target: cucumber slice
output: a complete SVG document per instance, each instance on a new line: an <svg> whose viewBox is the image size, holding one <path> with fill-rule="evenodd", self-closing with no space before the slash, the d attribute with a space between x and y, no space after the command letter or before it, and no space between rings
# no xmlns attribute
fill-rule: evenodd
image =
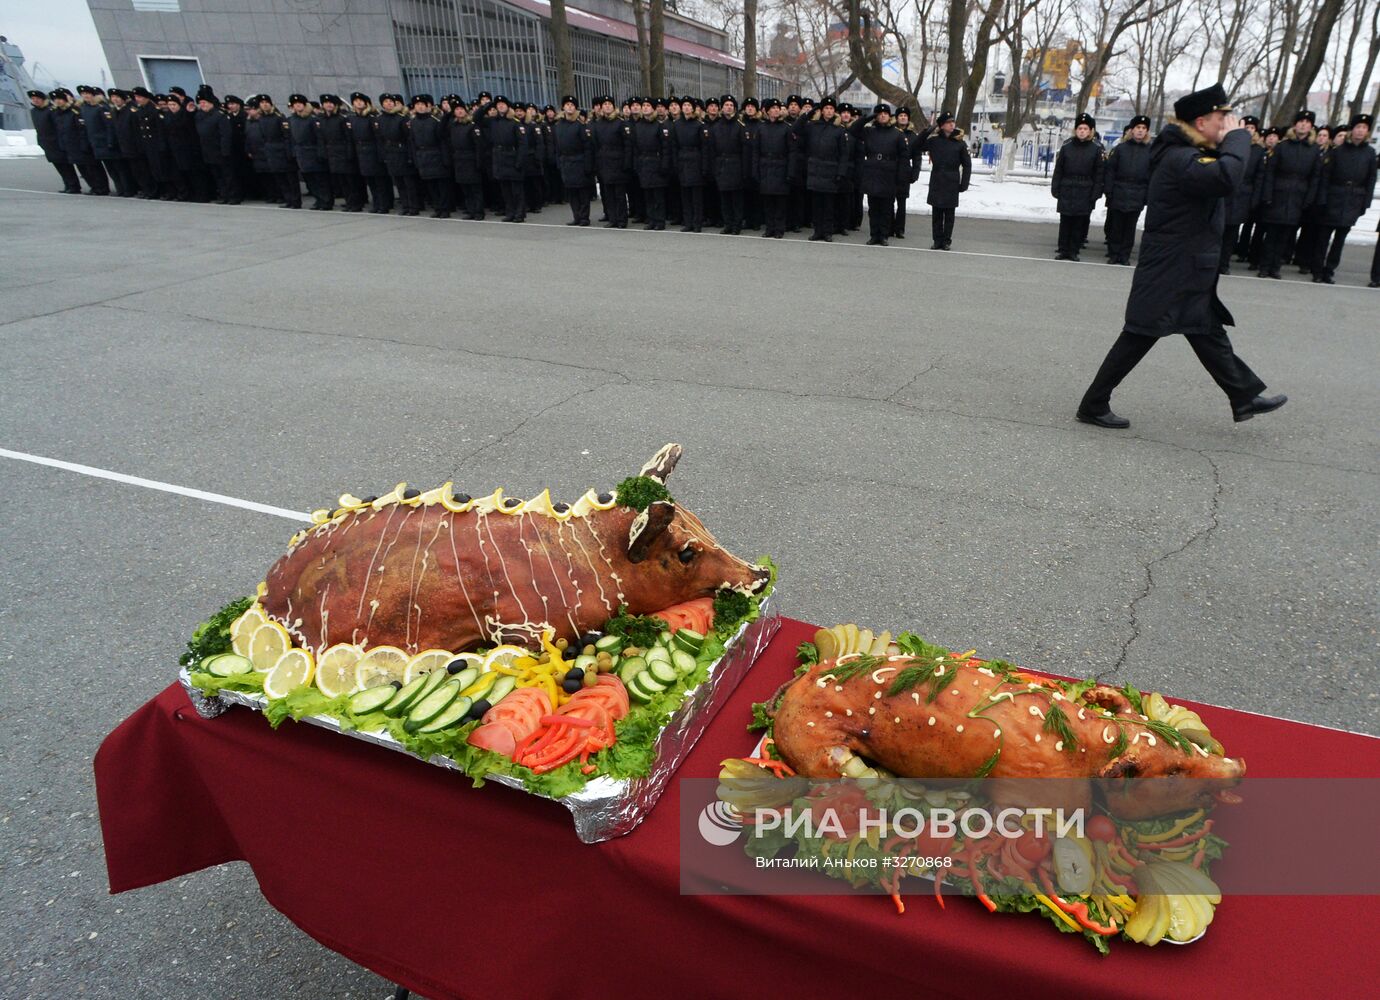
<svg viewBox="0 0 1380 1000"><path fill-rule="evenodd" d="M675 683L679 676L675 667L670 663L658 660L649 662L647 673L649 677L661 682L667 686Z"/></svg>
<svg viewBox="0 0 1380 1000"><path fill-rule="evenodd" d="M581 654L575 658L572 665L587 671L597 664L597 656L588 654Z"/></svg>
<svg viewBox="0 0 1380 1000"><path fill-rule="evenodd" d="M201 668L215 676L222 677L227 677L246 674L253 670L252 663L245 657L232 653L224 653L212 656L202 662Z"/></svg>
<svg viewBox="0 0 1380 1000"><path fill-rule="evenodd" d="M645 657L648 663L658 660L664 661L668 663L671 662L671 655L669 650L661 646L653 646L647 653Z"/></svg>
<svg viewBox="0 0 1380 1000"><path fill-rule="evenodd" d="M634 682L643 689L645 693L654 694L664 691L669 685L655 678L653 674L653 666L649 665L648 669L640 674Z"/></svg>
<svg viewBox="0 0 1380 1000"><path fill-rule="evenodd" d="M480 675L469 687L462 686L460 691L473 699L488 698L487 692L493 688L499 678L511 676L494 671Z"/></svg>
<svg viewBox="0 0 1380 1000"><path fill-rule="evenodd" d="M424 698L448 679L451 675L444 668L439 668L426 674L427 682L419 693L417 700Z"/></svg>
<svg viewBox="0 0 1380 1000"><path fill-rule="evenodd" d="M672 652L672 664L677 672L683 676L693 672L697 665L697 661L695 655L683 650L678 649Z"/></svg>
<svg viewBox="0 0 1380 1000"><path fill-rule="evenodd" d="M420 699L409 713L404 725L405 731L416 732L423 726L432 721L449 707L460 695L460 687L453 680L444 684L424 698Z"/></svg>
<svg viewBox="0 0 1380 1000"><path fill-rule="evenodd" d="M480 678L480 670L476 667L469 667L463 669L454 675L453 677L463 690L474 684Z"/></svg>
<svg viewBox="0 0 1380 1000"><path fill-rule="evenodd" d="M629 696L633 702L640 704L646 704L652 699L654 692L645 692L635 677L631 682L627 684L627 689Z"/></svg>
<svg viewBox="0 0 1380 1000"><path fill-rule="evenodd" d="M605 635L597 640L594 644L597 652L608 652L614 655L620 653L624 646L624 641L622 637L615 635Z"/></svg>
<svg viewBox="0 0 1380 1000"><path fill-rule="evenodd" d="M462 721L472 704L472 699L461 695L430 722L420 727L419 733L434 733L455 725Z"/></svg>
<svg viewBox="0 0 1380 1000"><path fill-rule="evenodd" d="M659 642L664 645L669 645L672 640L672 633L668 630L664 630L660 633Z"/></svg>
<svg viewBox="0 0 1380 1000"><path fill-rule="evenodd" d="M498 679L484 696L491 706L496 704L514 690L517 682L516 678L510 675L501 675Z"/></svg>
<svg viewBox="0 0 1380 1000"><path fill-rule="evenodd" d="M378 711L386 706L399 691L391 684L385 684L369 688L352 696L348 702L348 706L351 713L357 715L363 715Z"/></svg>
<svg viewBox="0 0 1380 1000"><path fill-rule="evenodd" d="M698 655L703 646L705 636L693 630L686 628L682 628L676 632L673 638L673 643L678 647L693 655Z"/></svg>
<svg viewBox="0 0 1380 1000"><path fill-rule="evenodd" d="M639 656L630 656L622 659L619 666L618 672L620 680L626 685L635 677L646 669L648 665L647 660Z"/></svg>
<svg viewBox="0 0 1380 1000"><path fill-rule="evenodd" d="M383 711L391 717L400 717L413 705L421 694L423 688L432 678L433 674L426 674L417 677L396 691L394 695L384 706Z"/></svg>

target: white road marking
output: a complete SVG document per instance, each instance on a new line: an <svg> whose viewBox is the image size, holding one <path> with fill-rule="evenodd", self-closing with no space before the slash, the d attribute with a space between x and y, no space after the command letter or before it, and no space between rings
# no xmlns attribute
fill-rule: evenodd
<svg viewBox="0 0 1380 1000"><path fill-rule="evenodd" d="M41 456L0 448L0 457L22 461L163 492L171 493L260 513L268 514L295 521L310 523L310 514L205 491Z"/></svg>
<svg viewBox="0 0 1380 1000"><path fill-rule="evenodd" d="M917 245L873 247L861 242L847 242L841 237L836 237L825 245L877 251L895 250L955 257L969 257L1038 262L1065 266L1072 264L1120 269L1124 266L1091 260L1068 261L1055 259L1051 256L1031 256L958 250L941 251ZM635 227L623 229L606 229L601 225L593 223L588 227L570 227L565 224L528 221L519 224L507 223L500 219L469 220L455 218L442 220L419 216L408 220L419 223L444 223L477 224L539 228L601 230L606 232L627 234L649 232ZM243 204L236 206L192 202L186 203L174 202L169 204L184 208L236 211L247 209L278 212L285 211L280 206ZM668 237L687 237L711 235L717 238L760 240L765 239L757 233L745 233L732 236L717 233L688 234L667 230L659 234ZM374 215L370 212L344 213L338 207L332 211L354 217L398 220L406 218L395 214ZM64 197L61 192L45 191L0 186L0 191ZM1223 277L1257 281L1273 281L1254 274L1234 272ZM1051 223L1023 220L979 220L984 221L1008 221L1020 224L1032 224L1055 225ZM811 242L802 236L795 239L769 240L768 242L802 243ZM1362 287L1357 285L1335 284L1323 288L1344 289ZM128 200L111 195L110 199L119 204ZM311 211L304 206L300 211Z"/></svg>

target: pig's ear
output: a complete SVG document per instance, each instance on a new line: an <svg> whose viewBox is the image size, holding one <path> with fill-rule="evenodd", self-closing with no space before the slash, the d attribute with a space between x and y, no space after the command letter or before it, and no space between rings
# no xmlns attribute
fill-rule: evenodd
<svg viewBox="0 0 1380 1000"><path fill-rule="evenodd" d="M640 475L646 476L664 484L665 480L673 470L682 454L682 446L674 443L668 443L659 450L640 470Z"/></svg>
<svg viewBox="0 0 1380 1000"><path fill-rule="evenodd" d="M629 531L628 558L631 563L638 563L644 560L653 543L665 532L675 516L675 504L664 501L658 501L653 503L633 521Z"/></svg>

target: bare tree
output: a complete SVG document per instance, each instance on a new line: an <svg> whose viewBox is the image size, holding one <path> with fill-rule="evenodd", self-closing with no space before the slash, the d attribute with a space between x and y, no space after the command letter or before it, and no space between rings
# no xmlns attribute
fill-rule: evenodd
<svg viewBox="0 0 1380 1000"><path fill-rule="evenodd" d="M1362 112L1367 91L1380 51L1380 0L1373 3L1370 25L1370 40L1365 65L1356 89L1355 95L1349 103L1349 116L1354 117Z"/></svg>
<svg viewBox="0 0 1380 1000"><path fill-rule="evenodd" d="M1095 88L1101 83L1112 60L1121 54L1116 47L1127 30L1154 17L1162 15L1179 4L1183 0L1085 0L1075 7L1075 21L1083 37L1084 63L1076 103L1076 113L1085 112Z"/></svg>
<svg viewBox="0 0 1380 1000"><path fill-rule="evenodd" d="M1036 111L1046 58L1063 23L1067 0L1019 0L1019 3L1008 3L1000 35L1008 50L1012 71L1005 90L1006 104L1003 129L1003 150L995 174L998 181L1004 180L1015 159L1016 143L1022 128L1036 121Z"/></svg>
<svg viewBox="0 0 1380 1000"><path fill-rule="evenodd" d="M987 0L987 5L974 32L971 61L967 73L963 76L961 97L955 115L960 128L970 129L973 109L986 80L989 52L999 37L999 24L1005 5L1005 0Z"/></svg>
<svg viewBox="0 0 1380 1000"><path fill-rule="evenodd" d="M641 88L645 94L651 92L651 83L650 41L648 36L644 4L644 0L631 0L633 8L635 25L637 37L637 50L639 62Z"/></svg>
<svg viewBox="0 0 1380 1000"><path fill-rule="evenodd" d="M571 42L564 0L551 0L551 32L557 69L558 89L561 95L575 95L575 81L571 48Z"/></svg>
<svg viewBox="0 0 1380 1000"><path fill-rule="evenodd" d="M869 89L885 100L894 104L914 102L916 95L903 89L885 78L883 74L884 48L884 37L877 27L871 9L864 11L862 0L843 0L847 13L849 64L851 72Z"/></svg>
<svg viewBox="0 0 1380 1000"><path fill-rule="evenodd" d="M662 96L666 94L665 77L665 42L664 19L664 0L650 0L650 17L648 71L649 86L644 90L644 94Z"/></svg>
<svg viewBox="0 0 1380 1000"><path fill-rule="evenodd" d="M1342 9L1344 0L1319 0L1306 33L1307 40L1295 65L1291 81L1280 103L1281 108L1302 107L1321 66L1337 19Z"/></svg>
<svg viewBox="0 0 1380 1000"><path fill-rule="evenodd" d="M758 0L744 0L743 5L744 36L744 66L743 87L745 96L755 96L757 88L757 43L756 28Z"/></svg>

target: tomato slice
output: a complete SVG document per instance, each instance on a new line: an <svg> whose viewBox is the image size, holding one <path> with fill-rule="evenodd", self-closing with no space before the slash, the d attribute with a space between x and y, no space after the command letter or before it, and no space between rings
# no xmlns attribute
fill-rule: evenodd
<svg viewBox="0 0 1380 1000"><path fill-rule="evenodd" d="M493 723L479 726L469 734L467 741L470 745L511 758L515 750L517 741L510 729L502 724Z"/></svg>

